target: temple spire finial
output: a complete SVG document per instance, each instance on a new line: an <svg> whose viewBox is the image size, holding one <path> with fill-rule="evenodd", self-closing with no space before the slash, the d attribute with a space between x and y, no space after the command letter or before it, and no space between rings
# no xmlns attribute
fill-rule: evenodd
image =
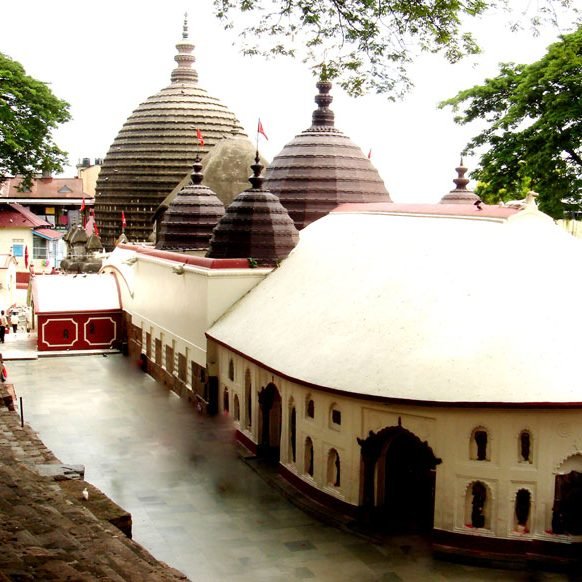
<svg viewBox="0 0 582 582"><path fill-rule="evenodd" d="M249 181L252 185L252 189L258 190L262 190L262 186L264 181L264 178L261 173L264 167L260 162L260 157L257 149L255 157L255 163L250 166L253 171L253 175L249 177Z"/></svg>
<svg viewBox="0 0 582 582"><path fill-rule="evenodd" d="M202 167L201 158L199 154L197 154L193 164L193 170L191 176L191 183L194 185L199 185L202 183L203 179Z"/></svg>
<svg viewBox="0 0 582 582"><path fill-rule="evenodd" d="M319 92L315 97L315 101L319 107L312 113L312 126L334 127L334 121L335 117L333 111L329 107L333 100L333 97L329 94L333 85L328 79L327 64L323 63L321 68L319 81L315 84Z"/></svg>
<svg viewBox="0 0 582 582"><path fill-rule="evenodd" d="M463 158L461 154L460 162L459 166L455 168L457 173L457 177L452 180L456 185L456 191L467 191L467 186L470 180L464 176L467 171L467 167L465 167L463 163Z"/></svg>
<svg viewBox="0 0 582 582"><path fill-rule="evenodd" d="M188 15L186 11L184 18L182 32L182 39L176 45L178 52L174 58L179 66L172 71L171 78L171 82L193 82L197 83L198 79L198 75L196 70L192 66L196 59L193 54L194 44L189 40L188 23Z"/></svg>
<svg viewBox="0 0 582 582"><path fill-rule="evenodd" d="M182 37L183 39L187 39L189 38L188 29L188 14L186 11L184 14L184 19Z"/></svg>

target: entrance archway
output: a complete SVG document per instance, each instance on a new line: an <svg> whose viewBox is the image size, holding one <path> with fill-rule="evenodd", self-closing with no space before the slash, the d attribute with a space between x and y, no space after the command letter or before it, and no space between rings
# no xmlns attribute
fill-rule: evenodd
<svg viewBox="0 0 582 582"><path fill-rule="evenodd" d="M564 462L555 478L555 489L552 522L552 529L555 534L582 535L582 454L575 454Z"/></svg>
<svg viewBox="0 0 582 582"><path fill-rule="evenodd" d="M367 439L357 439L361 447L363 475L362 505L368 518L384 530L396 532L421 533L428 532L433 528L436 467L441 461L435 457L431 448L411 432L400 426L386 427L377 433L371 431Z"/></svg>
<svg viewBox="0 0 582 582"><path fill-rule="evenodd" d="M272 382L260 391L258 396L260 409L259 430L260 439L258 449L258 455L263 458L278 462L280 457L281 424L282 412L282 406L281 397L277 388Z"/></svg>

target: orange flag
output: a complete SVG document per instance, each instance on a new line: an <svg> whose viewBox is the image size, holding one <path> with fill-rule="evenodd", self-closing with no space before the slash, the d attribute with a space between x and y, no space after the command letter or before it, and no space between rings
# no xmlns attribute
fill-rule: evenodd
<svg viewBox="0 0 582 582"><path fill-rule="evenodd" d="M268 141L268 137L265 132L261 121L259 117L258 122L257 133L263 135L266 140Z"/></svg>
<svg viewBox="0 0 582 582"><path fill-rule="evenodd" d="M199 145L203 146L205 145L205 141L204 140L201 132L200 129L197 128L196 133L197 131L197 137L199 144Z"/></svg>

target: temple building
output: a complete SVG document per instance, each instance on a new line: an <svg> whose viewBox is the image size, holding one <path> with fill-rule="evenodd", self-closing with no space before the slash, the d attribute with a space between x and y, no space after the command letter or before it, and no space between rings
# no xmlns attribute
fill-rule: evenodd
<svg viewBox="0 0 582 582"><path fill-rule="evenodd" d="M582 322L567 299L582 293L582 276L570 266L582 260L581 244L539 211L532 197L524 209L469 204L404 205L388 203L343 205L301 231L297 246L269 265L253 264L246 246L220 257L200 257L121 243L102 270L117 276L126 320L128 353L156 378L200 408L232 416L238 440L257 455L277 464L281 475L304 494L329 507L388 532L431 532L436 552L498 558L502 555L533 564L574 562L580 552L582 489L582 393L578 376L570 371L582 347L578 331Z"/></svg>
<svg viewBox="0 0 582 582"><path fill-rule="evenodd" d="M113 142L103 162L96 187L95 212L104 248L111 250L120 232L122 210L127 220L126 235L129 240L137 242L150 240L152 233L152 219L158 207L190 171L196 154L203 156L224 139L244 138L245 134L236 116L198 84L198 74L192 66L195 60L193 53L194 45L189 41L187 22L185 21L181 40L177 45L178 53L175 58L177 66L172 72L170 85L146 100L129 117ZM244 172L248 171L248 159ZM219 191L210 185L220 195Z"/></svg>
<svg viewBox="0 0 582 582"><path fill-rule="evenodd" d="M519 207L487 206L467 189L466 167L459 165L454 189L437 204L393 204L381 178L363 152L335 127L328 80L319 80L312 126L289 142L262 176L263 165L256 151L249 188L226 201L202 176L204 161L197 158L192 175L178 186L197 155L207 153L190 128L198 125L210 142L226 144L241 133L237 121L217 104L211 106L231 121L228 129L203 124L203 110L178 127L180 148L159 140L145 155L143 144L156 142L148 124L163 123L153 111L174 122L174 109L200 96L186 31L170 87L150 99L129 119L105 161L95 206L100 227L112 240L118 236L121 209L129 216L126 234L105 261L99 276L116 280L123 319L110 328L126 353L151 375L204 412L231 416L239 443L278 468L280 475L303 494L328 507L385 532L432 534L434 550L442 554L517 559L528 565L572 563L579 559L582 536L582 383L572 368L582 350L582 315L572 308L582 291L582 274L572 267L582 260L582 245L537 209L533 194ZM149 236L151 215L159 209L156 247L136 244ZM58 325L49 341L54 347L63 344Z"/></svg>

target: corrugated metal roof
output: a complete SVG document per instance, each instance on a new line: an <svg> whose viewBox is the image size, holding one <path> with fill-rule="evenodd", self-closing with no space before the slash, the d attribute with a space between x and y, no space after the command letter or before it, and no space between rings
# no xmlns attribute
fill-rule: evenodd
<svg viewBox="0 0 582 582"><path fill-rule="evenodd" d="M43 228L39 228L32 231L33 235L36 235L48 240L57 240L63 237L65 233L61 231L57 231L52 229Z"/></svg>

